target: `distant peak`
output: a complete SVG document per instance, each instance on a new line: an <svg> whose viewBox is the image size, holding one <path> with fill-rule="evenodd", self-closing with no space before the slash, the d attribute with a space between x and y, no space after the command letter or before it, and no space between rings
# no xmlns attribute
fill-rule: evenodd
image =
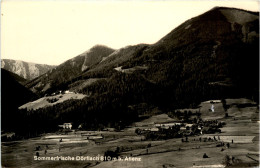
<svg viewBox="0 0 260 168"><path fill-rule="evenodd" d="M115 50L111 48L106 46L106 45L97 44L95 45L86 51L79 55L84 56L89 53L93 51L100 50L108 50L115 51Z"/></svg>
<svg viewBox="0 0 260 168"><path fill-rule="evenodd" d="M232 10L230 9L243 10L241 9L236 8L226 7L220 6L216 6L211 9L212 10L222 10L220 9Z"/></svg>
<svg viewBox="0 0 260 168"><path fill-rule="evenodd" d="M100 48L104 48L113 49L105 45L97 44L95 45L90 49Z"/></svg>
<svg viewBox="0 0 260 168"><path fill-rule="evenodd" d="M5 61L12 62L24 63L29 64L36 65L40 65L53 66L58 66L56 65L51 65L42 63L38 63L27 61L20 60L8 59L1 59L1 62Z"/></svg>
<svg viewBox="0 0 260 168"><path fill-rule="evenodd" d="M217 10L223 7L217 6L214 7L210 10L212 11L213 10Z"/></svg>

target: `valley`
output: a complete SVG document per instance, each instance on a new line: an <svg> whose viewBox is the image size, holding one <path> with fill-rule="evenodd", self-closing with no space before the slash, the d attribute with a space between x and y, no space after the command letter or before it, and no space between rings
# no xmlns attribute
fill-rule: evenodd
<svg viewBox="0 0 260 168"><path fill-rule="evenodd" d="M182 142L182 138L174 138L162 140L146 140L144 136L134 133L137 128L142 129L153 128L156 123L168 121L173 122L177 120L176 118L171 118L166 114L158 114L147 119L132 124L131 126L120 131L114 131L111 129L100 131L81 131L78 129L72 129L72 131L65 133L60 132L43 134L39 137L31 138L27 140L23 140L7 142L2 142L2 166L7 167L68 167L72 166L77 167L95 167L99 168L112 167L163 167L225 167L225 156L234 157L228 161L232 165L249 167L258 165L259 147L259 135L258 131L259 125L259 119L253 120L252 116L260 114L257 104L248 99L240 98L242 99L226 99L226 104L230 106L227 110L229 117L225 117L225 113L222 103L215 104L215 112L208 111L211 105L210 101L201 102L200 106L201 118L204 120L216 120L227 123L221 129L221 133L194 135L188 136L188 142ZM118 156L124 161L110 161L90 160L91 157L102 157L106 151L115 151L118 150ZM61 156L78 158L78 160L71 161L65 160L59 160L55 161L47 160L34 160L37 151L40 157L52 157ZM132 157L138 159L142 161L129 161L123 160L127 157ZM202 158L205 152L208 158ZM80 160L81 156L86 159L87 160ZM221 142L226 145L220 146ZM190 109L194 111L200 109ZM189 109L180 109L182 111ZM39 145L40 149L36 150ZM227 146L228 142L230 146Z"/></svg>

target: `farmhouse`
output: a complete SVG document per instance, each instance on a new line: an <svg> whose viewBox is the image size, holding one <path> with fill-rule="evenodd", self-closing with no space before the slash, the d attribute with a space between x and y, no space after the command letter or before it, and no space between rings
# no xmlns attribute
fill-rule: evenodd
<svg viewBox="0 0 260 168"><path fill-rule="evenodd" d="M74 93L72 92L68 90L67 91L66 89L65 94Z"/></svg>
<svg viewBox="0 0 260 168"><path fill-rule="evenodd" d="M71 129L72 128L72 124L70 123L64 123L63 125L59 125L59 127L62 127L64 129Z"/></svg>

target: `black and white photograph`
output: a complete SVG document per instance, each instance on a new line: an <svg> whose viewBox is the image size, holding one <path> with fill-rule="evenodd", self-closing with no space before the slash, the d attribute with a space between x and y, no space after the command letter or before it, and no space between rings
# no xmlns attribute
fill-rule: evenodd
<svg viewBox="0 0 260 168"><path fill-rule="evenodd" d="M260 2L256 0L182 0L99 0L1 0L1 155L1 167L6 168L229 168L259 168L259 16Z"/></svg>

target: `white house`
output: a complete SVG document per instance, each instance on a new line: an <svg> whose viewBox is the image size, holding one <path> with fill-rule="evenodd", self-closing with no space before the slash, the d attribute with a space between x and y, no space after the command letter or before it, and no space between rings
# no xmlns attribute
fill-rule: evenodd
<svg viewBox="0 0 260 168"><path fill-rule="evenodd" d="M72 92L68 90L67 91L66 89L65 94L74 93Z"/></svg>
<svg viewBox="0 0 260 168"><path fill-rule="evenodd" d="M72 124L70 123L64 123L63 125L59 125L59 127L62 127L64 129L71 129L72 128Z"/></svg>

